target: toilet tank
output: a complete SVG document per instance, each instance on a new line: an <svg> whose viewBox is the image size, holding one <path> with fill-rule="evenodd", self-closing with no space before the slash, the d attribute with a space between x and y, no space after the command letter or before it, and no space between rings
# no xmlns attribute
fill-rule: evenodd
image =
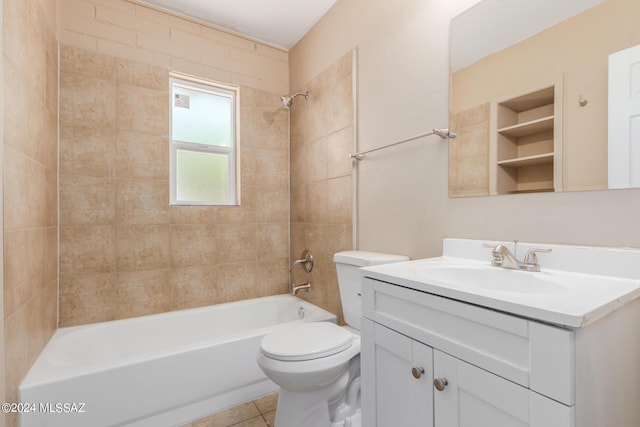
<svg viewBox="0 0 640 427"><path fill-rule="evenodd" d="M346 324L360 331L362 308L360 292L361 292L361 275L359 268L364 267L404 261L410 260L407 256L373 252L361 251L346 251L336 253L334 256L344 317Z"/></svg>

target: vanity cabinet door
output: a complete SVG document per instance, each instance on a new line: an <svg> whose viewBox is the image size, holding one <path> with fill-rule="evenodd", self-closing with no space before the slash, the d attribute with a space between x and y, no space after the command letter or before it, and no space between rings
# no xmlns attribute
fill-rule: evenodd
<svg viewBox="0 0 640 427"><path fill-rule="evenodd" d="M442 387L446 383L441 391L436 390L434 396L434 418L436 427L478 427L482 426L501 427L573 427L573 409L540 395L512 382L439 351L434 349L434 384L438 383Z"/></svg>
<svg viewBox="0 0 640 427"><path fill-rule="evenodd" d="M369 331L373 333L373 344L363 355L363 376L369 368L375 372L373 384L369 383L363 389L363 411L369 411L368 415L363 413L363 425L381 427L433 427L433 349L381 325L372 323Z"/></svg>

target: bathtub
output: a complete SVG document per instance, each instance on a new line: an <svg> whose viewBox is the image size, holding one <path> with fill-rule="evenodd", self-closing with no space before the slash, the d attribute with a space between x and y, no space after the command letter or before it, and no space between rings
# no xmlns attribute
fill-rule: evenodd
<svg viewBox="0 0 640 427"><path fill-rule="evenodd" d="M293 323L313 321L336 321L336 316L292 295L278 295L236 302L82 326L58 329L22 382L19 389L21 404L21 426L94 427L128 425L142 427L179 425L275 391L278 387L266 378L257 365L256 358L261 338L267 333Z"/></svg>

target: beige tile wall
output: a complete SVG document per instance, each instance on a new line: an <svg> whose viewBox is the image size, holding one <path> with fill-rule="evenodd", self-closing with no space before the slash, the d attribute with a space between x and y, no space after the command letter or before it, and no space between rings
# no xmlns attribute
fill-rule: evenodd
<svg viewBox="0 0 640 427"><path fill-rule="evenodd" d="M169 69L74 47L61 46L60 169L60 326L76 325L194 307L287 292L289 195L288 190L288 118L279 101L279 95L248 87L240 87L242 205L238 207L190 207L169 205L168 160Z"/></svg>
<svg viewBox="0 0 640 427"><path fill-rule="evenodd" d="M284 95L289 87L288 53L272 47L230 34L126 0L60 0L60 40L61 44L130 60L228 83L232 83Z"/></svg>
<svg viewBox="0 0 640 427"><path fill-rule="evenodd" d="M288 91L288 53L128 1L120 0L60 0L61 78L60 189L60 326L108 320L286 292L287 288L289 193L288 118L278 99ZM168 72L177 71L240 86L242 207L169 207L168 186Z"/></svg>
<svg viewBox="0 0 640 427"><path fill-rule="evenodd" d="M3 148L4 260L4 313L6 376L5 393L7 402L18 402L18 384L56 328L57 292L57 99L57 78L58 60L57 45L56 0L4 0L3 29ZM7 426L18 426L17 414L8 414Z"/></svg>
<svg viewBox="0 0 640 427"><path fill-rule="evenodd" d="M354 115L353 111L352 54L348 53L298 90L309 90L309 100L299 97L294 100L291 111L291 259L298 259L304 249L309 249L314 255L315 266L310 275L297 268L292 277L297 284L311 279L312 285L310 301L342 317L342 312L335 266L333 256L335 252L352 249L352 164L348 155L352 152Z"/></svg>
<svg viewBox="0 0 640 427"><path fill-rule="evenodd" d="M490 103L484 103L457 113L450 114L450 128L455 129L458 136L454 142L449 144L449 173L448 188L450 197L484 196L489 195L489 155Z"/></svg>

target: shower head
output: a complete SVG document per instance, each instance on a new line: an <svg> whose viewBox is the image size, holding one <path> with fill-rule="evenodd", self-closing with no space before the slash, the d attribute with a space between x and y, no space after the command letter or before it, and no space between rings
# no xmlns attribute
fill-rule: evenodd
<svg viewBox="0 0 640 427"><path fill-rule="evenodd" d="M293 98L290 96L286 95L281 97L281 101L286 109L290 108Z"/></svg>
<svg viewBox="0 0 640 427"><path fill-rule="evenodd" d="M307 100L309 96L308 90L307 92L298 92L292 95L286 95L281 97L281 101L283 104L285 108L289 109L291 106L294 98L298 96L304 96Z"/></svg>

